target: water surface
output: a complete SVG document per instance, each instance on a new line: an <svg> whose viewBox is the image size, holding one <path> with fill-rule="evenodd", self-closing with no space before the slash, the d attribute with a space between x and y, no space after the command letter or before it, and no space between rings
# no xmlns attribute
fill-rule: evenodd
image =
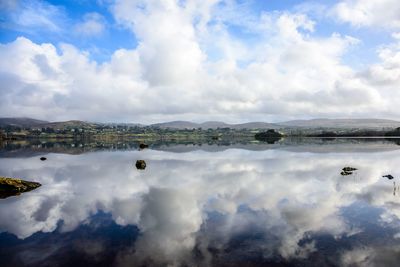
<svg viewBox="0 0 400 267"><path fill-rule="evenodd" d="M400 261L400 146L391 140L350 140L284 140L274 144L161 144L154 144L148 149L139 152L134 144L117 144L112 147L91 146L89 150L85 144L20 145L4 146L0 153L0 176L18 177L42 183L39 189L18 196L0 200L0 260L3 266L397 266ZM358 171L349 176L340 176L341 169L346 166L356 167ZM146 170L137 170L134 163L139 159L146 160ZM394 176L393 181L383 178L387 173ZM46 156L48 161L39 161L40 156Z"/></svg>

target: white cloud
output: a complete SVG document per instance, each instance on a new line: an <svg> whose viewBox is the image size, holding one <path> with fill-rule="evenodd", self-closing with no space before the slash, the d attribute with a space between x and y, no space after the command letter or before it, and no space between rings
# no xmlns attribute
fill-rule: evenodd
<svg viewBox="0 0 400 267"><path fill-rule="evenodd" d="M90 55L71 45L36 44L23 37L0 47L0 55L3 63L0 67L2 97L0 111L3 116L31 116L49 120L80 119L102 121L134 121L146 123L167 120L185 119L190 120L211 120L215 119L232 121L273 120L297 117L350 117L395 117L400 115L387 96L399 85L393 68L398 57L392 57L399 49L394 45L379 50L381 62L357 72L343 62L343 57L360 41L352 37L335 33L326 37L314 37L313 32L317 23L301 13L277 12L256 14L243 10L244 17L240 17L241 7L231 1L223 5L218 1L192 1L188 2L162 1L127 1L119 0L111 8L117 22L132 31L138 40L138 46L134 49L123 49L115 51L110 60L100 64L90 60ZM80 26L81 34L100 34L105 28L96 24L103 19L94 14L88 14ZM233 24L252 38L239 38L229 29ZM380 73L386 82L381 86L373 73Z"/></svg>
<svg viewBox="0 0 400 267"><path fill-rule="evenodd" d="M400 247L397 245L390 246L388 245L384 245L375 247L369 246L359 248L343 253L342 258L342 264L344 267L353 266L368 267L391 266L396 266L400 258Z"/></svg>
<svg viewBox="0 0 400 267"><path fill-rule="evenodd" d="M338 17L338 19L344 22L347 22L357 27L372 26L377 27L400 28L400 2L396 0L342 0L336 5L335 5L333 13Z"/></svg>
<svg viewBox="0 0 400 267"><path fill-rule="evenodd" d="M201 50L196 38L196 31L192 23L192 15L190 5L186 8L182 7L174 1L118 1L114 8L114 13L117 21L131 28L139 40L138 52L140 57L144 78L152 86L163 86L178 85L181 87L192 87L201 80L202 63L206 57ZM176 88L173 90L185 90L184 94L191 93L188 89Z"/></svg>
<svg viewBox="0 0 400 267"><path fill-rule="evenodd" d="M83 16L83 21L75 26L75 30L78 34L86 36L98 36L105 32L106 26L106 22L104 18L101 14L94 12L92 13L88 13Z"/></svg>
<svg viewBox="0 0 400 267"><path fill-rule="evenodd" d="M394 113L395 105L400 98L400 94L397 89L400 85L400 40L396 40L393 44L381 47L378 51L378 54L380 59L380 63L371 65L363 72L358 74L360 79L371 88L376 88L375 92L378 92L381 97L381 105L379 110L388 114Z"/></svg>
<svg viewBox="0 0 400 267"><path fill-rule="evenodd" d="M52 32L62 32L66 19L66 15L64 9L59 6L53 5L41 0L33 0L29 1L25 0L19 1L2 1L0 8L5 10L4 17L0 24L0 28L12 29L18 31L32 33L43 32L47 31Z"/></svg>

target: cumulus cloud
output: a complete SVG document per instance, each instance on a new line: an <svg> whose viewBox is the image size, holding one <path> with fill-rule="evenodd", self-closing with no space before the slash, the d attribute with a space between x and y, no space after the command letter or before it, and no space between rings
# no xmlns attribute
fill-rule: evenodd
<svg viewBox="0 0 400 267"><path fill-rule="evenodd" d="M353 250L343 253L342 258L342 265L346 267L349 266L372 267L385 266L396 266L400 258L400 247L395 245L393 246L369 247L357 248Z"/></svg>
<svg viewBox="0 0 400 267"><path fill-rule="evenodd" d="M398 87L397 75L388 64L396 65L398 47L394 46L379 49L380 62L357 71L343 63L343 57L361 41L353 37L337 33L322 37L313 36L318 23L303 13L292 13L285 11L254 13L235 2L207 1L127 1L121 0L111 4L110 9L118 25L129 29L139 42L136 48L115 50L110 60L101 63L91 60L90 54L69 44L35 43L23 36L0 47L1 60L0 71L2 96L0 111L4 116L31 116L50 120L79 119L99 121L133 121L148 123L166 120L184 119L201 121L214 119L234 121L271 120L299 117L395 117L399 115L387 96ZM79 33L89 35L97 35L104 31L104 21L97 13L88 13L77 27ZM238 38L233 28L238 29L250 38Z"/></svg>
<svg viewBox="0 0 400 267"><path fill-rule="evenodd" d="M92 13L88 13L83 16L83 19L81 23L79 23L75 26L75 30L78 34L86 36L98 36L102 34L105 31L106 27L106 22L104 18L101 14L94 12Z"/></svg>
<svg viewBox="0 0 400 267"><path fill-rule="evenodd" d="M334 8L333 13L337 16L339 20L349 23L356 27L373 26L377 27L400 28L400 5L399 1L395 0L345 0L339 2Z"/></svg>

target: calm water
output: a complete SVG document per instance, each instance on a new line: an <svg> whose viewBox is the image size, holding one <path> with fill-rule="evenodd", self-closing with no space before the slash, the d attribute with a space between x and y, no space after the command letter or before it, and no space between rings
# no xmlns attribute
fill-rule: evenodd
<svg viewBox="0 0 400 267"><path fill-rule="evenodd" d="M103 149L99 146L87 148L83 144L19 145L4 146L0 153L0 176L18 177L43 183L39 189L18 196L0 200L0 266L400 266L400 147L396 142L385 140L305 140L299 141L284 141L274 144L235 144L171 145L155 144L149 149L138 151L132 144L120 144ZM359 168L352 176L340 176L341 169L346 166ZM134 164L139 159L146 160L146 170L137 170ZM381 176L387 174L394 175L393 181ZM38 159L44 155L49 159L43 162Z"/></svg>

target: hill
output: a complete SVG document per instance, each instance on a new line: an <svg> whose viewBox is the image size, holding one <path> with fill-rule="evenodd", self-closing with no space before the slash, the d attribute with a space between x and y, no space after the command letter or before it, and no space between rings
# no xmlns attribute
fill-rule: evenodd
<svg viewBox="0 0 400 267"><path fill-rule="evenodd" d="M172 122L159 123L153 124L149 126L158 127L164 129L168 128L175 129L187 129L198 128L199 126L199 124L186 121L170 121Z"/></svg>
<svg viewBox="0 0 400 267"><path fill-rule="evenodd" d="M48 121L38 120L30 118L26 118L22 117L23 118L0 118L0 126L6 126L25 127L32 127L43 124L49 123Z"/></svg>
<svg viewBox="0 0 400 267"><path fill-rule="evenodd" d="M283 122L278 124L287 127L291 127L314 128L359 128L366 129L391 128L395 128L400 127L400 123L399 121L380 119L312 119L310 120L295 120Z"/></svg>
<svg viewBox="0 0 400 267"><path fill-rule="evenodd" d="M95 126L96 124L91 123L77 120L73 120L61 122L51 122L29 118L0 118L0 127L11 126L17 127L34 128L52 128L56 129L75 128L87 128Z"/></svg>
<svg viewBox="0 0 400 267"><path fill-rule="evenodd" d="M71 121L58 122L54 122L37 125L36 127L49 128L57 129L76 128L86 128L95 127L96 125L97 124L82 121L76 120L69 120Z"/></svg>
<svg viewBox="0 0 400 267"><path fill-rule="evenodd" d="M252 122L237 124L232 124L216 121L209 121L201 123L196 123L188 121L175 121L152 124L148 126L166 129L175 129L179 130L186 129L193 129L202 128L203 130L220 128L243 129L279 129L302 128L313 129L317 128L344 129L369 129L378 130L384 128L395 128L400 127L400 122L398 121L381 119L312 119L310 120L295 120L277 123L257 122ZM52 128L56 129L75 128L87 128L94 127L98 125L104 125L115 126L119 125L132 126L145 126L145 125L129 123L94 123L77 120L73 120L60 122L51 122L29 118L0 118L0 127L9 126L39 128Z"/></svg>
<svg viewBox="0 0 400 267"><path fill-rule="evenodd" d="M153 124L151 126L155 127L159 127L165 129L169 128L170 129L191 129L195 128L210 129L224 128L239 129L268 129L273 128L275 129L280 127L276 124L267 123L263 122L253 122L238 124L228 124L223 122L215 121L209 121L202 123L196 123L185 121L173 121L169 122Z"/></svg>
<svg viewBox="0 0 400 267"><path fill-rule="evenodd" d="M275 123L259 122L252 122L237 124L229 124L222 122L214 121L210 121L202 123L195 123L187 121L176 121L154 124L150 125L155 127L175 129L191 129L195 128L210 129L224 128L239 129L269 129L292 128L329 128L352 129L356 128L359 129L371 129L394 128L400 127L400 122L398 121L381 119L312 119L310 120L295 120Z"/></svg>

